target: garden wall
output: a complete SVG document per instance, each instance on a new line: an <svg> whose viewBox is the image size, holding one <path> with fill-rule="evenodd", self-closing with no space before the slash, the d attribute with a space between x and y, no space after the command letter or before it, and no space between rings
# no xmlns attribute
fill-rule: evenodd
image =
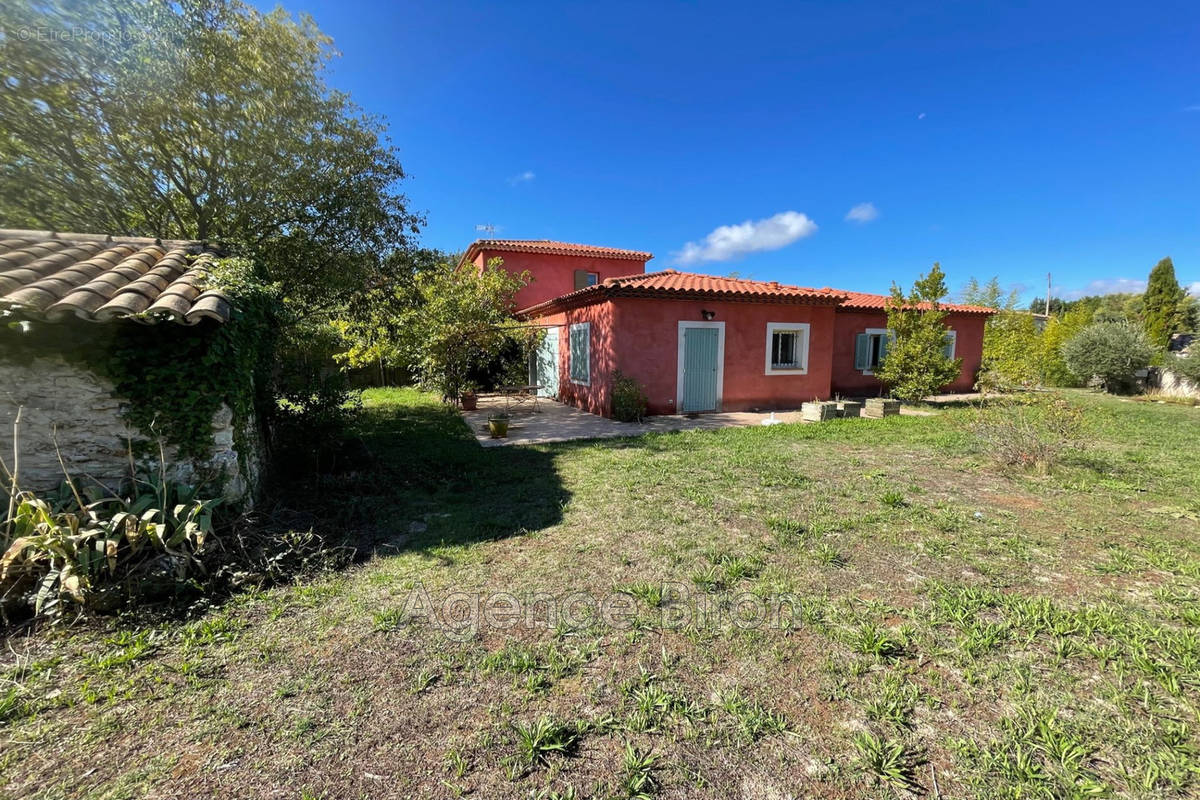
<svg viewBox="0 0 1200 800"><path fill-rule="evenodd" d="M124 401L115 395L111 381L59 356L44 356L18 362L0 359L0 458L10 471L13 466L13 425L19 408L23 407L19 444L19 483L22 488L40 491L55 489L64 479L63 464L81 487L99 484L115 492L130 475L130 442L147 438L131 428L122 417ZM221 496L229 502L249 500L258 481L260 466L259 445L251 444L252 453L240 454L234 448L235 419L230 407L222 405L212 419L212 445L208 458L177 461L174 447L166 451L170 479L193 485L201 481L212 488L211 496ZM248 431L258 431L253 420L237 420ZM252 443L260 441L256 433L243 438ZM145 463L157 465L157 458Z"/></svg>
<svg viewBox="0 0 1200 800"><path fill-rule="evenodd" d="M1158 368L1151 371L1148 383L1152 388L1156 388L1164 394L1179 397L1200 397L1200 386L1175 373L1163 368Z"/></svg>

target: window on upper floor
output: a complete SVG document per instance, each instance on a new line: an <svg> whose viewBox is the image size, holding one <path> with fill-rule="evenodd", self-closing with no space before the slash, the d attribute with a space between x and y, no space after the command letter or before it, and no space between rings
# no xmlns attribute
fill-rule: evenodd
<svg viewBox="0 0 1200 800"><path fill-rule="evenodd" d="M599 283L599 276L597 272L591 272L584 270L574 270L574 289L577 290L589 287Z"/></svg>

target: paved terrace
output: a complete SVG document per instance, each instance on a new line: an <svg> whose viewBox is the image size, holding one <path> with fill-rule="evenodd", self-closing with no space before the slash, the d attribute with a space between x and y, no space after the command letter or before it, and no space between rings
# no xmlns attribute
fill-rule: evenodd
<svg viewBox="0 0 1200 800"><path fill-rule="evenodd" d="M504 398L483 395L479 399L477 411L462 411L464 420L481 445L487 447L536 444L585 439L608 438L690 430L713 430L722 428L759 425L771 416L771 412L731 412L702 414L694 418L678 415L651 416L641 424L625 423L591 414L543 397L538 400L538 411L534 411L532 401L511 404L508 437L504 439L491 439L488 429L488 416L505 408ZM801 421L800 409L773 412L776 419L788 423ZM960 402L977 396L971 395L950 395L929 399L934 402L941 400ZM933 412L902 407L901 413L926 416Z"/></svg>

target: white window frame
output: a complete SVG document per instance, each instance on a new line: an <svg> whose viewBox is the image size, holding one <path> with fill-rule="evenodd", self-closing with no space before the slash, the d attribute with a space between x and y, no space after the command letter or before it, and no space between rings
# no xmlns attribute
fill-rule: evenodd
<svg viewBox="0 0 1200 800"><path fill-rule="evenodd" d="M717 359L717 368L716 411L721 412L723 401L725 347L725 321L680 321L677 326L677 370L676 413L682 413L684 389L685 341L685 328L713 328L718 330Z"/></svg>
<svg viewBox="0 0 1200 800"><path fill-rule="evenodd" d="M888 339L894 341L895 337L894 333L891 329L885 328L868 328L863 331L869 336L874 335L880 335L884 336ZM872 376L875 374L873 369L870 368L862 370L862 375Z"/></svg>
<svg viewBox="0 0 1200 800"><path fill-rule="evenodd" d="M956 356L956 352L957 332L952 329L947 329L945 336L949 341L950 352L948 357L953 360Z"/></svg>
<svg viewBox="0 0 1200 800"><path fill-rule="evenodd" d="M568 379L571 384L590 386L590 363L591 347L590 322L573 323L569 326L568 341ZM587 379L582 381L575 379L574 365L576 356L573 345L575 340L574 334L577 329L585 330L585 337L587 344L587 360L586 367Z"/></svg>
<svg viewBox="0 0 1200 800"><path fill-rule="evenodd" d="M766 329L765 375L803 375L808 374L810 343L810 324L795 322L767 322ZM773 337L776 332L795 332L803 332L803 347L799 355L800 367L773 367Z"/></svg>

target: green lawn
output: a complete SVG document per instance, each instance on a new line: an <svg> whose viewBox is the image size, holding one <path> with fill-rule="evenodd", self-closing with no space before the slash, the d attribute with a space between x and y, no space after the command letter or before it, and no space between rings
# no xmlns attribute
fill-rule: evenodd
<svg viewBox="0 0 1200 800"><path fill-rule="evenodd" d="M324 516L375 550L355 566L290 586L238 596L189 621L151 624L133 617L9 639L0 689L0 795L17 797L793 797L1186 797L1200 792L1200 409L1123 401L1080 393L1094 444L1074 452L1049 476L1006 473L993 466L965 429L969 407L931 416L674 434L526 448L479 449L455 413L408 390L369 392L361 433L378 461L372 468L323 483L318 500Z"/></svg>

